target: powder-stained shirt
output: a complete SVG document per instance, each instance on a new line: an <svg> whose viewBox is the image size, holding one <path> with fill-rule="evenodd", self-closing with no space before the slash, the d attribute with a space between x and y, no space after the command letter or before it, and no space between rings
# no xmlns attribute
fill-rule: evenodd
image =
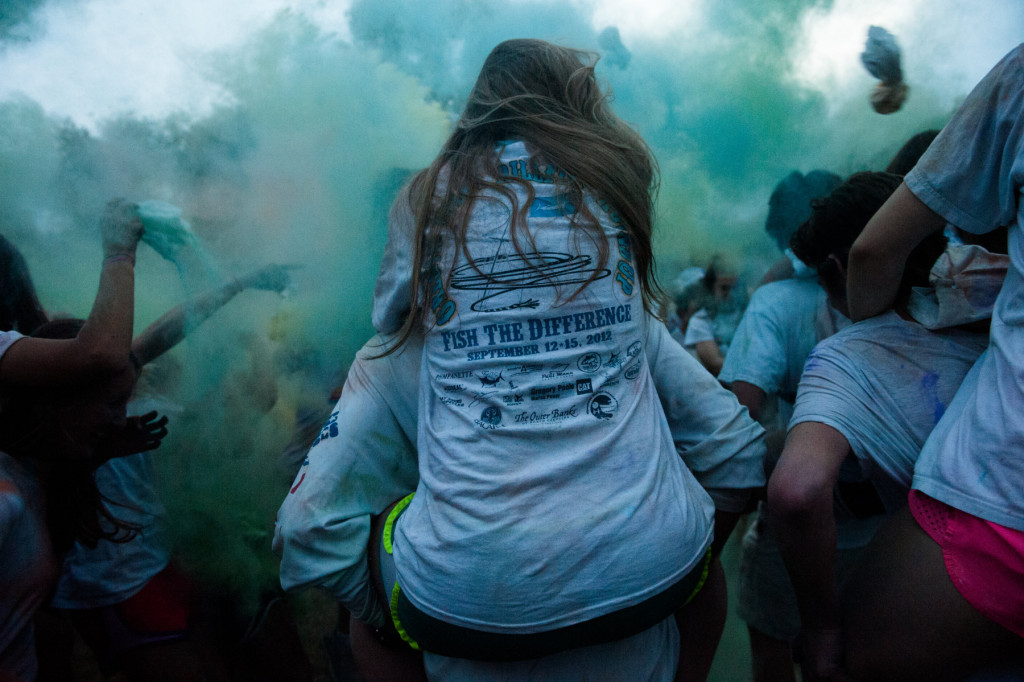
<svg viewBox="0 0 1024 682"><path fill-rule="evenodd" d="M370 592L365 553L369 537L370 517L415 489L418 479L416 449L418 383L423 341L418 332L396 353L376 359L382 340L379 336L368 342L353 361L340 399L308 453L278 513L273 548L281 554L281 583L285 589L296 590L313 585L322 587L360 619L381 626L386 616ZM703 367L671 339L663 325L652 325L645 344L645 354L667 418L675 447L689 470L713 498L717 509L738 512L744 508L747 496L737 493L763 485L763 432L738 403Z"/></svg>
<svg viewBox="0 0 1024 682"><path fill-rule="evenodd" d="M948 412L927 441L916 468L913 487L959 509L1004 526L1024 531L1024 368L1024 202L1020 201L1024 184L1024 44L1014 49L978 84L904 181L915 196L947 221L976 235L1009 225L1008 248L1010 267L993 312L989 348L964 382Z"/></svg>
<svg viewBox="0 0 1024 682"><path fill-rule="evenodd" d="M718 379L727 384L742 380L758 387L768 395L776 394L791 403L794 398L806 358L817 343L849 323L847 319L829 306L823 289L813 279L795 278L766 284L755 291L734 336Z"/></svg>
<svg viewBox="0 0 1024 682"><path fill-rule="evenodd" d="M573 225L575 208L552 181L558 170L535 165L522 142L499 148L502 174L527 181L535 194L531 202L520 182L506 183L527 210L527 225L514 244L509 222L515 211L507 198L494 191L475 201L466 228L466 253L445 242L438 262L428 271L427 318L419 397L418 451L420 479L415 498L398 522L394 544L398 580L412 604L431 616L464 627L510 633L540 632L591 619L644 601L675 583L694 567L710 543L713 504L678 457L645 360L644 345L650 323L643 308L630 241L616 213L590 195L584 198L600 226L595 236ZM406 199L393 216L375 302L375 323L408 307L412 222ZM601 263L599 242L608 255Z"/></svg>
<svg viewBox="0 0 1024 682"><path fill-rule="evenodd" d="M854 324L818 344L808 357L800 384L790 428L805 421L821 423L836 429L846 438L859 466L858 480L868 479L872 482L887 510L893 511L905 504L916 462L926 438L946 411L958 387L987 344L986 335L960 330L933 332L890 311L883 315Z"/></svg>
<svg viewBox="0 0 1024 682"><path fill-rule="evenodd" d="M714 341L723 355L727 354L743 314L743 310L732 310L725 312L721 312L712 317L707 309L701 309L690 318L687 328L683 337L683 345L688 349L695 348L698 343L709 341Z"/></svg>

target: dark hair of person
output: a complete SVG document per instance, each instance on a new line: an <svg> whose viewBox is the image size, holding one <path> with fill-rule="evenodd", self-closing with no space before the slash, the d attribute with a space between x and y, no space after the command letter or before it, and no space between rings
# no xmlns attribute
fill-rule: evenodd
<svg viewBox="0 0 1024 682"><path fill-rule="evenodd" d="M15 330L28 335L47 321L47 317L40 303L25 260L19 250L7 239L0 234L0 330L7 331Z"/></svg>
<svg viewBox="0 0 1024 682"><path fill-rule="evenodd" d="M784 251L792 235L810 215L810 205L813 200L827 196L830 192L842 183L842 178L837 174L820 169L816 169L804 174L798 171L792 171L776 184L769 198L769 206L764 229L776 243L780 251Z"/></svg>
<svg viewBox="0 0 1024 682"><path fill-rule="evenodd" d="M54 427L45 416L45 407L57 397L52 391L26 389L10 396L0 417L0 448L15 458L56 458L60 461L47 473L44 485L47 507L46 520L54 550L59 554L68 550L76 540L88 547L93 547L101 540L126 542L135 537L142 526L117 518L107 507L108 502L99 491L95 481L95 461L60 459L59 453L53 453L45 434ZM68 339L76 337L86 321L79 319L58 319L42 325L31 335L35 338ZM76 387L60 389L65 395ZM78 389L85 390L84 384Z"/></svg>
<svg viewBox="0 0 1024 682"><path fill-rule="evenodd" d="M934 129L921 132L913 136L904 144L886 167L885 172L902 176L907 174L916 164L940 131Z"/></svg>
<svg viewBox="0 0 1024 682"><path fill-rule="evenodd" d="M868 222L902 182L901 176L883 172L862 172L852 175L829 195L812 203L812 215L793 235L790 245L795 255L808 265L816 270L824 286L833 290L842 286L842 277L835 263L830 257L834 256L845 269L848 265L848 258L851 247ZM895 303L897 307L905 305L913 286L928 286L930 270L947 245L947 238L939 230L925 238L911 253L907 261Z"/></svg>
<svg viewBox="0 0 1024 682"><path fill-rule="evenodd" d="M469 259L465 233L474 202L485 199L485 190L504 196L512 205L510 237L519 255L525 257L523 246L533 240L523 227L535 192L528 181L515 177L502 178L495 148L502 141L523 140L536 170L552 180L577 211L571 220L598 247L599 261L593 274L571 296L583 290L606 264L609 250L605 235L583 199L587 191L617 215L628 234L635 263L636 278L646 311L654 313L662 293L655 279L651 240L654 196L657 186L657 165L642 138L610 110L609 97L601 89L593 72L598 55L537 40L517 39L498 44L487 57L456 127L431 165L413 178L408 196L415 216L415 247L412 280L412 308L392 350L405 341L422 314L421 301L427 300L427 274L436 266L442 240L449 241ZM519 206L512 182L526 189L527 201Z"/></svg>

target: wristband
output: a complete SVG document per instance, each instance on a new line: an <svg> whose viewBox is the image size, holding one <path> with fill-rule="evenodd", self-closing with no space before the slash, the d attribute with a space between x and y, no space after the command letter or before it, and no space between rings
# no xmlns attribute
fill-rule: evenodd
<svg viewBox="0 0 1024 682"><path fill-rule="evenodd" d="M126 253L119 253L111 255L104 258L103 264L105 265L123 261L128 261L133 267L135 264L135 259L133 255Z"/></svg>

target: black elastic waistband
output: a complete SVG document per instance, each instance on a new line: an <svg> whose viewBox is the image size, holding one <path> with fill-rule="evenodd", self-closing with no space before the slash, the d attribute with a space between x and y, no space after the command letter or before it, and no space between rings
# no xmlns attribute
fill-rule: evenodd
<svg viewBox="0 0 1024 682"><path fill-rule="evenodd" d="M423 613L406 598L404 592L399 592L397 602L397 615L402 627L423 650L439 655L485 661L511 661L538 658L570 649L606 643L630 637L652 627L682 608L701 588L707 575L711 559L710 549L695 568L670 587L640 603L590 620L549 631L525 634L512 634L485 632L451 624Z"/></svg>

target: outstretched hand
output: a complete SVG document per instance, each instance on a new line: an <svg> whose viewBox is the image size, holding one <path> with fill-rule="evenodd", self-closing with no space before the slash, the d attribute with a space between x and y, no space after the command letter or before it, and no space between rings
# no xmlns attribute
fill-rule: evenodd
<svg viewBox="0 0 1024 682"><path fill-rule="evenodd" d="M143 232L143 226L137 210L137 205L122 199L114 199L108 203L100 222L104 256L133 255Z"/></svg>
<svg viewBox="0 0 1024 682"><path fill-rule="evenodd" d="M295 265L269 264L250 273L242 278L242 282L246 288L250 288L281 293L291 285L291 271L302 266Z"/></svg>
<svg viewBox="0 0 1024 682"><path fill-rule="evenodd" d="M108 435L96 449L98 466L111 459L130 455L155 449L161 444L162 440L168 433L166 426L168 420L166 416L158 417L157 411L151 411L141 416L135 416L128 418L125 428L115 433Z"/></svg>

